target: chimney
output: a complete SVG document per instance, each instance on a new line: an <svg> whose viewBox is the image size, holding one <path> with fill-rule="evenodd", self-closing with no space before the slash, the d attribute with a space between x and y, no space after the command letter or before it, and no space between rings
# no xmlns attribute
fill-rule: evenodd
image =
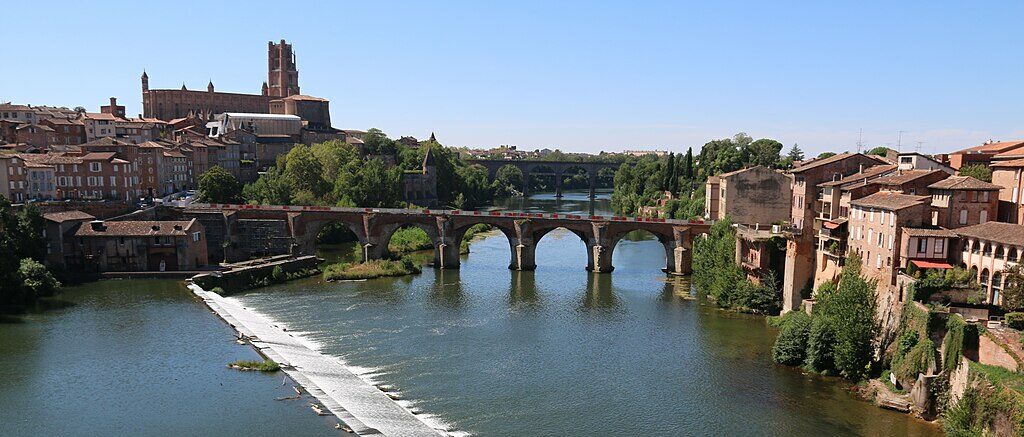
<svg viewBox="0 0 1024 437"><path fill-rule="evenodd" d="M152 225L151 229L154 231L158 231L160 230L160 226L158 225Z"/></svg>
<svg viewBox="0 0 1024 437"><path fill-rule="evenodd" d="M174 230L182 231L181 230L183 229L181 225L180 224L176 224L173 226Z"/></svg>
<svg viewBox="0 0 1024 437"><path fill-rule="evenodd" d="M106 228L104 224L104 221L100 220L94 220L90 222L90 226L93 231L95 231L100 232L105 231Z"/></svg>
<svg viewBox="0 0 1024 437"><path fill-rule="evenodd" d="M116 97L111 97L109 98L111 109L111 113L115 113L116 111L117 101Z"/></svg>

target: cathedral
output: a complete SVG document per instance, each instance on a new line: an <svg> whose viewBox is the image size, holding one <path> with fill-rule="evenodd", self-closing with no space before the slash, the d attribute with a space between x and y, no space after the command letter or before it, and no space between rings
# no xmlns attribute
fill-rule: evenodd
<svg viewBox="0 0 1024 437"><path fill-rule="evenodd" d="M209 119L215 114L227 112L260 113L271 113L271 101L300 95L295 55L291 45L282 40L278 43L268 42L268 80L263 83L261 94L251 94L216 92L212 80L207 86L206 90L189 90L184 85L179 89L150 89L148 75L144 71L141 77L143 104L143 116L147 118L156 118L167 121L193 115Z"/></svg>

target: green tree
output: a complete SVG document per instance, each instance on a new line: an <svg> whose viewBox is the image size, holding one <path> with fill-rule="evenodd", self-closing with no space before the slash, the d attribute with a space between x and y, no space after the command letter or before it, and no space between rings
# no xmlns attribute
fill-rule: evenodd
<svg viewBox="0 0 1024 437"><path fill-rule="evenodd" d="M694 177L693 162L693 156L692 147L689 147L686 154L685 158L684 175L687 180L692 181Z"/></svg>
<svg viewBox="0 0 1024 437"><path fill-rule="evenodd" d="M61 285L47 269L44 265L30 258L25 258L20 261L18 274L25 289L25 295L30 299L36 299L40 297L47 297L55 295Z"/></svg>
<svg viewBox="0 0 1024 437"><path fill-rule="evenodd" d="M783 316L782 327L772 349L772 357L775 362L786 365L794 366L803 364L806 358L808 341L810 336L812 321L811 317L803 311L793 311Z"/></svg>
<svg viewBox="0 0 1024 437"><path fill-rule="evenodd" d="M674 153L670 152L667 159L667 164L665 168L664 173L662 184L662 191L666 191L671 190L672 186L673 185L671 181L675 172L675 160Z"/></svg>
<svg viewBox="0 0 1024 437"><path fill-rule="evenodd" d="M1003 272L1005 278L1006 284L1001 293L1003 310L1011 311L1020 311L1024 310L1024 269L1020 264L1012 263L1012 265Z"/></svg>
<svg viewBox="0 0 1024 437"><path fill-rule="evenodd" d="M748 156L747 163L752 166L758 165L769 168L775 168L779 166L780 162L780 152L783 146L780 142L770 139L760 139L750 143L747 147L747 154Z"/></svg>
<svg viewBox="0 0 1024 437"><path fill-rule="evenodd" d="M981 164L971 164L960 168L958 174L961 176L969 176L985 182L991 182L992 178L992 172L990 168Z"/></svg>
<svg viewBox="0 0 1024 437"><path fill-rule="evenodd" d="M324 180L324 169L322 164L309 146L305 145L295 145L286 156L283 174L290 182L295 191L308 191L318 198L323 196L330 190L330 184Z"/></svg>
<svg viewBox="0 0 1024 437"><path fill-rule="evenodd" d="M498 169L495 176L495 183L497 192L508 194L515 192L522 192L523 188L523 172L513 165L505 165Z"/></svg>
<svg viewBox="0 0 1024 437"><path fill-rule="evenodd" d="M396 167L388 169L380 159L374 158L365 162L359 171L343 173L335 185L335 194L341 204L352 206L373 207L392 207L401 200L400 184L401 178L400 170Z"/></svg>
<svg viewBox="0 0 1024 437"><path fill-rule="evenodd" d="M200 176L198 183L198 189L197 200L210 203L236 203L241 201L242 197L242 187L234 176L224 169L219 166L214 166Z"/></svg>
<svg viewBox="0 0 1024 437"><path fill-rule="evenodd" d="M808 366L817 371L827 373L833 371L848 379L859 380L866 376L873 354L872 342L880 329L874 317L876 305L875 294L876 283L865 280L860 274L861 270L860 257L851 256L844 267L838 288L833 292L818 293L808 344Z"/></svg>
<svg viewBox="0 0 1024 437"><path fill-rule="evenodd" d="M37 206L31 204L23 206L17 220L16 240L17 254L18 258L29 258L41 262L45 259L47 242L44 235L45 225L45 220ZM9 249L11 246L3 246Z"/></svg>
<svg viewBox="0 0 1024 437"><path fill-rule="evenodd" d="M292 200L293 189L288 179L280 173L277 167L271 167L253 183L243 187L243 195L247 202L255 204L280 205L290 205Z"/></svg>
<svg viewBox="0 0 1024 437"><path fill-rule="evenodd" d="M805 159L804 153L799 147L797 143L794 143L791 149L788 151L787 156L790 162L801 161Z"/></svg>
<svg viewBox="0 0 1024 437"><path fill-rule="evenodd" d="M869 155L883 156L883 157L887 155L891 149L883 146L878 146L867 151L866 154Z"/></svg>
<svg viewBox="0 0 1024 437"><path fill-rule="evenodd" d="M823 152L817 156L817 159L822 159L831 157L836 155L836 153L834 152Z"/></svg>

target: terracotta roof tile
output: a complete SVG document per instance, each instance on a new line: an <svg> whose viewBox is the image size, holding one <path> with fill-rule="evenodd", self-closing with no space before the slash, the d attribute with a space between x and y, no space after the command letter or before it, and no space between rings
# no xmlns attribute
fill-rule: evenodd
<svg viewBox="0 0 1024 437"><path fill-rule="evenodd" d="M44 219L59 223L71 220L93 220L95 217L87 213L77 210L72 211L56 212L43 214Z"/></svg>
<svg viewBox="0 0 1024 437"><path fill-rule="evenodd" d="M1024 225L1011 224L1007 223L989 221L985 223L956 229L956 233L965 237L976 238L1010 244L1017 245L1024 245Z"/></svg>
<svg viewBox="0 0 1024 437"><path fill-rule="evenodd" d="M909 236L924 237L954 238L958 236L954 231L943 228L915 228L906 227L902 228Z"/></svg>
<svg viewBox="0 0 1024 437"><path fill-rule="evenodd" d="M924 196L910 195L892 192L878 192L850 202L851 205L856 206L872 208L879 208L894 211L929 202L931 196Z"/></svg>
<svg viewBox="0 0 1024 437"><path fill-rule="evenodd" d="M1003 189L1001 186L982 181L970 176L953 176L927 186L931 189L948 190L981 190L990 191Z"/></svg>
<svg viewBox="0 0 1024 437"><path fill-rule="evenodd" d="M196 218L189 221L103 221L101 226L94 227L92 223L83 223L74 234L78 236L160 236L186 236L196 222Z"/></svg>

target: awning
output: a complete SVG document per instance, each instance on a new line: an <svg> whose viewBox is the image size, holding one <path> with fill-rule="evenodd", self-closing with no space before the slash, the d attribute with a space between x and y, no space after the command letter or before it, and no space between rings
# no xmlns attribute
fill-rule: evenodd
<svg viewBox="0 0 1024 437"><path fill-rule="evenodd" d="M835 229L842 225L842 223L838 223L830 222L827 221L823 223L823 226L828 229Z"/></svg>
<svg viewBox="0 0 1024 437"><path fill-rule="evenodd" d="M937 262L921 260L911 260L910 262L919 268L924 269L934 268L935 269L950 269L954 268L950 264L942 262Z"/></svg>

